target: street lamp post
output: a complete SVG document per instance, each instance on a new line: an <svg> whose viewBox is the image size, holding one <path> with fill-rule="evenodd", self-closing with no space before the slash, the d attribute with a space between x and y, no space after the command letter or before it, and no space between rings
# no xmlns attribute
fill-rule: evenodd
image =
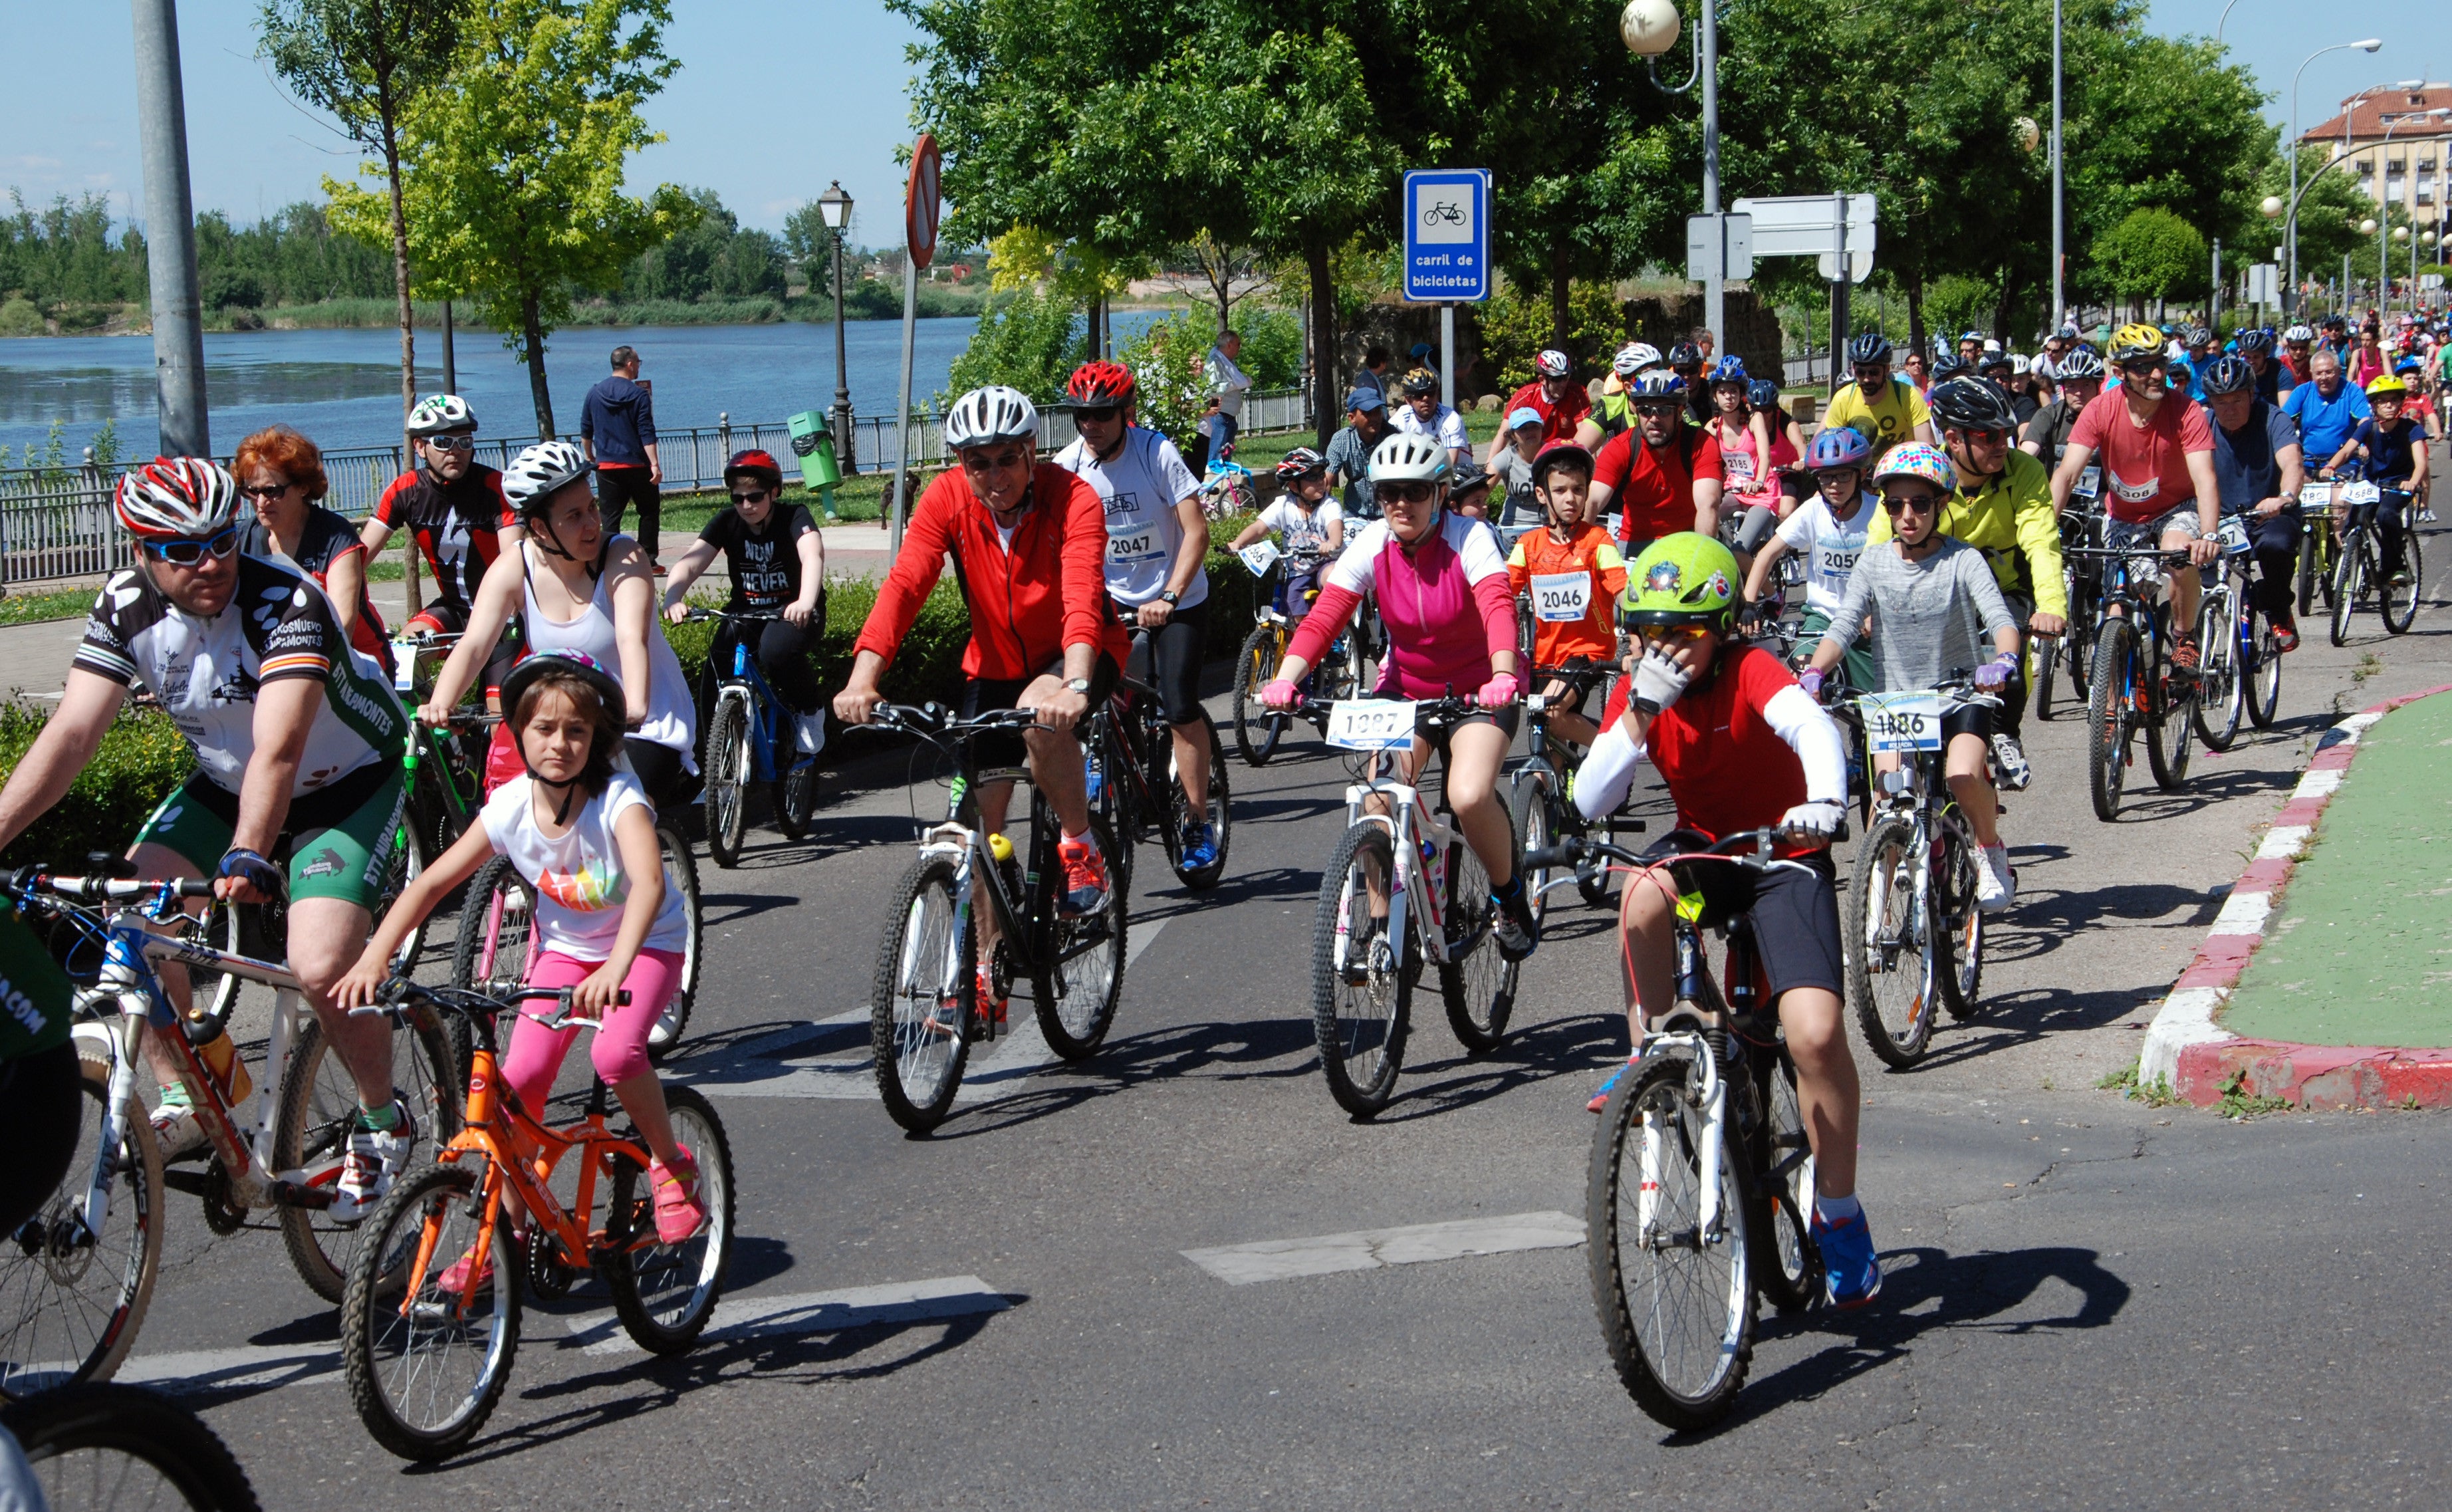
<svg viewBox="0 0 2452 1512"><path fill-rule="evenodd" d="M847 475L857 471L853 445L853 413L847 383L843 292L844 269L843 241L854 202L836 180L818 200L821 215L833 242L833 283L837 372L836 397L831 413L837 457L840 471Z"/></svg>
<svg viewBox="0 0 2452 1512"><path fill-rule="evenodd" d="M1716 86L1716 0L1704 0L1697 25L1697 58L1704 152L1702 213L1713 216L1720 214L1719 134ZM1628 0L1620 17L1620 38L1631 52L1654 59L1673 46L1680 32L1680 17L1673 0ZM1730 336L1724 327L1724 287L1716 271L1703 280L1705 303L1704 323L1726 351ZM1691 78L1684 87L1658 86L1668 92L1680 92L1696 82Z"/></svg>
<svg viewBox="0 0 2452 1512"><path fill-rule="evenodd" d="M2067 318L2064 296L2065 265L2063 183L2063 22L2062 0L2053 0L2051 166L2052 185L2052 326L2055 332Z"/></svg>
<svg viewBox="0 0 2452 1512"><path fill-rule="evenodd" d="M2218 21L2217 30L2215 39L2218 45L2222 43L2224 30L2226 26L2227 18L2232 10L2236 8L2240 0L2228 0Z"/></svg>
<svg viewBox="0 0 2452 1512"><path fill-rule="evenodd" d="M2356 50L2373 53L2381 49L2381 39L2367 39L2358 42L2335 45L2318 50L2304 60L2294 76L2292 90L2291 127L2288 147L2291 195L2289 218L2285 228L2285 243L2289 254L2288 286L2284 290L2285 312L2296 308L2298 274L2296 232L2296 210L2299 182L2298 165L2300 137L2298 102L2300 82L2306 67L2319 57L2333 50Z"/></svg>
<svg viewBox="0 0 2452 1512"><path fill-rule="evenodd" d="M2378 302L2380 310L2389 309L2387 249L2385 236L2391 195L2386 149L2394 131L2414 121L2431 125L2452 114L2452 108L2435 108L2427 110L2403 112L2389 118L2378 115L2383 129L2378 151L2379 216L2378 224L2379 249ZM2405 227L2397 231L2403 239L2407 239ZM2414 309L2414 259L2413 255L2412 289Z"/></svg>

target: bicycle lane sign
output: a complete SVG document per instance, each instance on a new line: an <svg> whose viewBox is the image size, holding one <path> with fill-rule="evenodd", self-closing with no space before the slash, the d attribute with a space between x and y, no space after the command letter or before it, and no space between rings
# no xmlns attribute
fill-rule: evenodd
<svg viewBox="0 0 2452 1512"><path fill-rule="evenodd" d="M1428 169L1408 171L1404 183L1404 296L1413 302L1482 301L1490 298L1489 234L1490 173L1482 169Z"/></svg>

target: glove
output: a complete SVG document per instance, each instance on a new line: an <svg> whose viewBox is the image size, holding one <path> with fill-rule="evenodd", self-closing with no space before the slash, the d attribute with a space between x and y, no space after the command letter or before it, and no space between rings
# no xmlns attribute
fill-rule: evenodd
<svg viewBox="0 0 2452 1512"><path fill-rule="evenodd" d="M282 871L257 851L241 847L232 847L222 857L217 868L219 878L242 880L268 899L277 899L282 896L286 880Z"/></svg>
<svg viewBox="0 0 2452 1512"><path fill-rule="evenodd" d="M1513 673L1495 673L1475 695L1476 704L1487 710L1503 707L1515 702L1519 694L1519 685Z"/></svg>
<svg viewBox="0 0 2452 1512"><path fill-rule="evenodd" d="M1674 705L1689 684L1691 675L1669 653L1654 647L1647 651L1634 666L1631 705L1650 714L1656 714Z"/></svg>
<svg viewBox="0 0 2452 1512"><path fill-rule="evenodd" d="M1809 697L1820 703L1826 674L1822 670L1809 666L1798 674L1797 683L1799 687Z"/></svg>
<svg viewBox="0 0 2452 1512"><path fill-rule="evenodd" d="M1824 801L1802 804L1788 810L1781 820L1779 827L1782 832L1801 842L1827 844L1836 833L1845 817L1845 806L1839 803Z"/></svg>
<svg viewBox="0 0 2452 1512"><path fill-rule="evenodd" d="M1275 679L1264 685L1261 693L1263 705L1274 710L1290 710L1301 703L1301 695L1297 684L1284 679Z"/></svg>
<svg viewBox="0 0 2452 1512"><path fill-rule="evenodd" d="M1998 690L2007 685L2017 665L2017 658L2005 654L1977 668L1972 679L1976 688L1987 691Z"/></svg>

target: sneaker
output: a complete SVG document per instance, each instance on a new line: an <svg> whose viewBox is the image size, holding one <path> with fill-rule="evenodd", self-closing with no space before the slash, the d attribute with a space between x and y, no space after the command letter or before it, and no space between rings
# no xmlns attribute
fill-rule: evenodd
<svg viewBox="0 0 2452 1512"><path fill-rule="evenodd" d="M668 576L668 568L661 563L655 563L651 565L652 575L657 578L662 578Z"/></svg>
<svg viewBox="0 0 2452 1512"><path fill-rule="evenodd" d="M976 967L975 1004L977 1012L984 1022L998 1028L1007 1025L1009 1013L1009 997L995 992L993 972L989 966L982 965Z"/></svg>
<svg viewBox="0 0 2452 1512"><path fill-rule="evenodd" d="M418 1135L412 1114L404 1103L394 1103L398 1122L391 1130L377 1130L368 1125L361 1109L354 1121L329 1216L337 1222L361 1218L385 1197L401 1172Z"/></svg>
<svg viewBox="0 0 2452 1512"><path fill-rule="evenodd" d="M434 1283L435 1289L447 1296L469 1297L490 1285L493 1279L494 1269L490 1253L481 1259L473 1247L449 1266Z"/></svg>
<svg viewBox="0 0 2452 1512"><path fill-rule="evenodd" d="M167 1097L151 1116L150 1125L163 1161L168 1162L205 1148L209 1141L194 1108L184 1101L173 1102Z"/></svg>
<svg viewBox="0 0 2452 1512"><path fill-rule="evenodd" d="M1880 1291L1883 1277L1867 1219L1861 1210L1839 1224L1827 1222L1817 1209L1810 1223L1811 1234L1823 1259L1829 1305L1842 1310L1859 1308L1873 1301Z"/></svg>
<svg viewBox="0 0 2452 1512"><path fill-rule="evenodd" d="M682 1164L678 1169L666 1166L662 1161L651 1161L650 1170L658 1242L666 1245L681 1243L702 1230L708 1218L699 1199L699 1169L686 1145L681 1145Z"/></svg>
<svg viewBox="0 0 2452 1512"><path fill-rule="evenodd" d="M2284 621L2276 623L2273 627L2274 643L2278 652L2286 654L2297 649L2300 644L2300 636L2294 622Z"/></svg>
<svg viewBox="0 0 2452 1512"><path fill-rule="evenodd" d="M1518 882L1513 900L1502 900L1494 892L1492 896L1493 934L1503 959L1510 963L1521 962L1533 953L1540 941L1540 922L1532 914L1530 894Z"/></svg>
<svg viewBox="0 0 2452 1512"><path fill-rule="evenodd" d="M1106 861L1094 841L1085 834L1081 839L1067 837L1059 840L1058 852L1065 888L1060 910L1065 916L1077 918L1097 914L1107 905L1111 891Z"/></svg>
<svg viewBox="0 0 2452 1512"><path fill-rule="evenodd" d="M673 1044L682 1030L677 1003L665 1008L650 1030L647 1043L650 1049L660 1051Z"/></svg>
<svg viewBox="0 0 2452 1512"><path fill-rule="evenodd" d="M1206 822L1188 822L1182 827L1179 848L1181 869L1189 871L1204 870L1216 865L1218 858L1216 845L1214 827Z"/></svg>
<svg viewBox="0 0 2452 1512"><path fill-rule="evenodd" d="M826 742L826 726L824 713L821 712L809 714L797 714L793 716L795 743L799 752L813 756L821 753Z"/></svg>
<svg viewBox="0 0 2452 1512"><path fill-rule="evenodd" d="M2200 656L2197 641L2194 635L2180 636L2174 641L2170 654L2170 665L2175 680L2183 674L2192 677L2199 667Z"/></svg>
<svg viewBox="0 0 2452 1512"><path fill-rule="evenodd" d="M1978 850L1981 863L1976 869L1976 899L1979 909L1987 913L1998 913L2009 907L2014 898L2014 875L2007 860L2006 846L1989 846Z"/></svg>
<svg viewBox="0 0 2452 1512"><path fill-rule="evenodd" d="M2030 784L2032 775L2031 766L2016 738L2005 732L1996 732L1991 738L1991 750L2004 790L2024 791Z"/></svg>
<svg viewBox="0 0 2452 1512"><path fill-rule="evenodd" d="M2430 507L2418 510L2418 519L2420 523L2430 524L2438 523L2438 517L2435 510Z"/></svg>
<svg viewBox="0 0 2452 1512"><path fill-rule="evenodd" d="M1597 1115L1603 1112L1609 1100L1622 1082L1639 1064L1640 1058L1639 1052L1614 1069L1587 1104L1588 1112Z"/></svg>

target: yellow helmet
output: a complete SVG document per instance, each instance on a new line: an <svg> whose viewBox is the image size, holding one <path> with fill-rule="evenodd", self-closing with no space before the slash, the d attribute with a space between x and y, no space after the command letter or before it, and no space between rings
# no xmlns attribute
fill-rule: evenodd
<svg viewBox="0 0 2452 1512"><path fill-rule="evenodd" d="M2114 367L2144 357L2162 357L2165 351L2165 343L2162 333L2155 327L2140 323L2123 326L2113 332L2106 348L2105 360Z"/></svg>
<svg viewBox="0 0 2452 1512"><path fill-rule="evenodd" d="M2405 396L2407 389L2406 384L2397 373L2383 373L2369 381L2363 391L2371 398L2388 396L2398 398Z"/></svg>

